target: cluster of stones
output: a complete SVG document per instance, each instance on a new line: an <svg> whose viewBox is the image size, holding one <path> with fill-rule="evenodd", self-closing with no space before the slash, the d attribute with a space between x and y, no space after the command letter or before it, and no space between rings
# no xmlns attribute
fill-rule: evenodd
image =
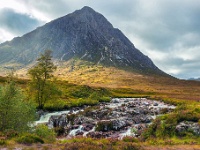
<svg viewBox="0 0 200 150"><path fill-rule="evenodd" d="M191 132L196 135L199 136L200 136L200 124L196 122L188 121L182 121L184 122L180 122L176 127L176 133L177 131L179 135L184 134L187 132Z"/></svg>
<svg viewBox="0 0 200 150"><path fill-rule="evenodd" d="M102 103L98 106L86 108L84 111L76 114L71 113L59 116L52 116L49 121L49 126L58 127L62 127L65 129L67 137L80 136L86 136L96 138L121 138L124 136L136 136L136 137L140 136L144 129L146 129L151 122L157 117L155 116L165 113L169 112L176 107L157 101L149 100L145 98L113 98L110 103Z"/></svg>

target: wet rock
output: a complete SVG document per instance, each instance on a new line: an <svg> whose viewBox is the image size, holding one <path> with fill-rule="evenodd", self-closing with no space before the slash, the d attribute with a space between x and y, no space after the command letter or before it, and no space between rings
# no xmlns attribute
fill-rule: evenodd
<svg viewBox="0 0 200 150"><path fill-rule="evenodd" d="M149 106L150 105L149 102L143 102L142 104L145 106Z"/></svg>
<svg viewBox="0 0 200 150"><path fill-rule="evenodd" d="M132 119L134 123L134 124L138 124L141 123L141 115L136 115L138 116L134 116Z"/></svg>
<svg viewBox="0 0 200 150"><path fill-rule="evenodd" d="M82 126L84 127L82 128L83 130L88 132L88 131L92 130L95 125L93 124L87 124Z"/></svg>
<svg viewBox="0 0 200 150"><path fill-rule="evenodd" d="M74 124L78 125L85 124L94 124L94 120L91 118L83 116L78 116L78 117L74 119Z"/></svg>
<svg viewBox="0 0 200 150"><path fill-rule="evenodd" d="M76 136L81 135L85 134L84 133L83 131L78 130L75 134Z"/></svg>
<svg viewBox="0 0 200 150"><path fill-rule="evenodd" d="M38 117L39 118L44 115L45 115L45 112L42 110L40 110L36 113Z"/></svg>
<svg viewBox="0 0 200 150"><path fill-rule="evenodd" d="M78 129L79 127L79 125L75 125L71 126L72 131L74 129Z"/></svg>
<svg viewBox="0 0 200 150"><path fill-rule="evenodd" d="M141 124L134 126L135 132L135 136L138 137L141 135L148 126L145 124Z"/></svg>
<svg viewBox="0 0 200 150"><path fill-rule="evenodd" d="M146 115L142 116L141 115L141 119L140 117L142 123L149 123L154 119L150 116L144 116Z"/></svg>
<svg viewBox="0 0 200 150"><path fill-rule="evenodd" d="M114 103L120 103L120 100L116 98L114 99L112 99L111 102Z"/></svg>
<svg viewBox="0 0 200 150"><path fill-rule="evenodd" d="M130 101L127 99L124 100L125 104L126 103Z"/></svg>
<svg viewBox="0 0 200 150"><path fill-rule="evenodd" d="M140 107L139 110L140 114L144 114L145 115L149 114L149 110L148 107L144 106L145 107Z"/></svg>
<svg viewBox="0 0 200 150"><path fill-rule="evenodd" d="M63 127L64 128L67 124L67 119L66 114L61 114L63 115L57 115L51 116L47 125L52 128L55 127L53 128L58 127Z"/></svg>
<svg viewBox="0 0 200 150"><path fill-rule="evenodd" d="M132 115L136 115L140 114L140 110L138 109L133 109L131 113Z"/></svg>
<svg viewBox="0 0 200 150"><path fill-rule="evenodd" d="M105 131L103 132L109 131L113 129L113 125L111 120L105 120L97 122L96 129L96 131Z"/></svg>
<svg viewBox="0 0 200 150"><path fill-rule="evenodd" d="M90 132L86 135L89 137L94 138L99 138L97 139L102 138L106 138L113 134L113 132L103 132L99 131L101 132Z"/></svg>
<svg viewBox="0 0 200 150"><path fill-rule="evenodd" d="M185 122L180 122L176 127L176 129L177 133L181 135L182 134L186 132L191 132L195 135L196 135L200 136L200 126L197 122L187 121L183 121Z"/></svg>
<svg viewBox="0 0 200 150"><path fill-rule="evenodd" d="M115 119L117 120L112 120L112 129L118 131L123 128L131 124L128 124L126 120L124 119Z"/></svg>
<svg viewBox="0 0 200 150"><path fill-rule="evenodd" d="M133 103L129 103L126 105L128 108L132 108L138 106L136 104L132 102Z"/></svg>
<svg viewBox="0 0 200 150"><path fill-rule="evenodd" d="M154 101L153 106L158 106L158 104L159 103L155 102Z"/></svg>

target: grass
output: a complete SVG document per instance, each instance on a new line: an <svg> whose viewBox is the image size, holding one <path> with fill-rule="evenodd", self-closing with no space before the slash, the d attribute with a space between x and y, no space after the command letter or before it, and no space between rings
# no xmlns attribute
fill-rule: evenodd
<svg viewBox="0 0 200 150"><path fill-rule="evenodd" d="M57 76L60 81L58 84L62 84L62 82L66 83L66 82L78 85L86 85L91 87L95 87L99 88L100 87L105 88L111 91L114 96L123 97L145 97L147 96L156 99L171 99L180 101L200 101L200 82L194 81L181 80L171 77L165 77L153 75L149 76L140 74L134 72L121 70L113 67L106 67L99 65L95 65L89 62L84 61L76 59L77 60L72 60L67 62L63 62L59 65L57 70L54 75ZM15 73L19 77L28 78L26 75L27 69L19 70ZM67 83L65 88L70 87Z"/></svg>
<svg viewBox="0 0 200 150"><path fill-rule="evenodd" d="M186 133L185 136L178 135L175 131L175 126L180 122L184 120L200 122L200 82L196 81L192 81L180 80L175 78L156 76L157 75L148 76L117 69L113 67L107 67L99 66L78 60L74 62L63 63L55 74L58 78L57 84L62 92L62 95L56 99L45 104L45 109L50 111L66 109L70 107L88 105L95 105L103 101L109 101L111 97L146 97L150 99L163 101L177 106L176 110L169 114L164 115L155 120L148 130L144 134L139 143L146 144L147 146L152 145L152 149L155 149L154 145L181 145L180 147L185 144L200 144L200 138L190 133ZM75 149L77 145L81 147L88 148L99 149L104 144L106 149L110 146L116 147L116 145L121 146L126 141L109 141L109 139L101 139L101 140L85 138L78 138L65 141L62 143L62 147L65 148L70 147ZM24 79L16 79L18 85L25 91L29 81L24 74L24 69L23 74ZM4 84L6 77L0 77L0 84ZM18 76L22 77L19 70ZM71 69L71 65L73 65L73 70ZM5 140L0 142L4 144ZM92 141L90 145L88 141ZM129 142L134 144L134 142Z"/></svg>

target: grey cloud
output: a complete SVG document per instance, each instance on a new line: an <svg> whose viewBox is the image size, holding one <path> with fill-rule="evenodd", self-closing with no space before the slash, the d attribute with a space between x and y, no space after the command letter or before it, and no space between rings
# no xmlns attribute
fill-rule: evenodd
<svg viewBox="0 0 200 150"><path fill-rule="evenodd" d="M74 11L74 9L72 9L70 4L66 4L68 3L67 2L69 3L69 0L43 0L39 1L31 0L19 0L20 2L25 4L26 5L30 7L30 9L34 9L39 11L41 12L51 19L55 19L56 18L64 15L72 11Z"/></svg>
<svg viewBox="0 0 200 150"><path fill-rule="evenodd" d="M10 9L4 9L0 11L0 28L3 28L9 32L16 35L21 35L26 33L29 32L37 27L43 23L25 14L21 14L17 13Z"/></svg>

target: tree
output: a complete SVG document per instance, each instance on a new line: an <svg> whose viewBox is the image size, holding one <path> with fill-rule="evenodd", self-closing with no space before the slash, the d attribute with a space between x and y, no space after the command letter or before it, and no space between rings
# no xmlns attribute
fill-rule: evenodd
<svg viewBox="0 0 200 150"><path fill-rule="evenodd" d="M1 86L0 89L0 131L4 132L9 130L13 130L19 132L27 131L29 128L28 124L30 124L35 119L35 115L36 111L34 106L29 102L25 101L25 97L21 91L17 88L13 80L10 80L5 86Z"/></svg>
<svg viewBox="0 0 200 150"><path fill-rule="evenodd" d="M38 104L38 108L41 109L43 109L45 103L54 96L57 92L57 91L54 84L53 84L52 80L54 76L53 77L53 73L56 69L56 67L53 63L52 60L51 51L49 50L45 50L44 54L40 54L42 55L37 59L37 62L35 66L28 71L28 73L31 77L31 87L32 91L34 94L35 99Z"/></svg>

